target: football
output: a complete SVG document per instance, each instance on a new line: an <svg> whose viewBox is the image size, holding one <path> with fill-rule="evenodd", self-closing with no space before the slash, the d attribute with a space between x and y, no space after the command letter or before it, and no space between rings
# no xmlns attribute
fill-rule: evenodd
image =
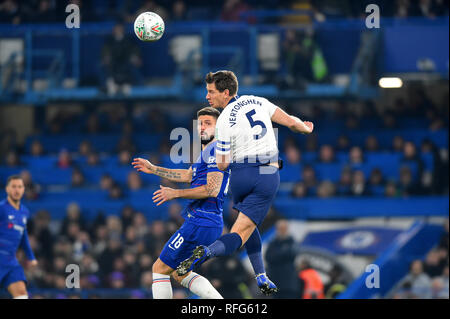
<svg viewBox="0 0 450 319"><path fill-rule="evenodd" d="M159 40L163 36L165 29L164 21L159 15L153 12L144 12L139 15L135 20L134 25L134 31L137 37L141 40L147 42L151 42Z"/></svg>

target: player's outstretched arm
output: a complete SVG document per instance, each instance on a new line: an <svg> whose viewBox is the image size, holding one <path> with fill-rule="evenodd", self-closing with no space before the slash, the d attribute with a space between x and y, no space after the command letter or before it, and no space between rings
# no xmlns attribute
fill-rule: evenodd
<svg viewBox="0 0 450 319"><path fill-rule="evenodd" d="M26 229L25 229L22 236L20 244L20 246L23 250L28 260L28 262L29 260L32 266L37 265L37 261L33 253L28 237L28 233Z"/></svg>
<svg viewBox="0 0 450 319"><path fill-rule="evenodd" d="M135 158L132 163L133 167L137 169L138 172L143 172L149 174L153 174L171 181L176 182L186 183L190 183L192 179L192 168L186 169L170 169L154 165L149 161L145 159L141 158Z"/></svg>
<svg viewBox="0 0 450 319"><path fill-rule="evenodd" d="M298 133L309 134L313 132L314 126L312 122L299 120L299 118L288 114L278 107L277 107L276 111L272 114L271 120L276 123L288 127L292 131Z"/></svg>
<svg viewBox="0 0 450 319"><path fill-rule="evenodd" d="M160 189L154 192L153 201L158 206L165 202L176 198L195 199L202 199L212 197L217 197L220 191L223 179L223 172L211 172L207 174L207 184L198 187L185 189L174 189L166 187L160 185Z"/></svg>

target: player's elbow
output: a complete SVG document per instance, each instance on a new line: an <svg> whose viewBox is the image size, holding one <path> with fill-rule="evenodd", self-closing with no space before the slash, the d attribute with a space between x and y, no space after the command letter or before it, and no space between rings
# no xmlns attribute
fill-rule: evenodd
<svg viewBox="0 0 450 319"><path fill-rule="evenodd" d="M228 168L229 164L230 163L223 162L221 163L217 163L217 167L222 171L224 171Z"/></svg>
<svg viewBox="0 0 450 319"><path fill-rule="evenodd" d="M208 197L210 197L217 198L219 193L219 191L215 191L210 194L212 195Z"/></svg>
<svg viewBox="0 0 450 319"><path fill-rule="evenodd" d="M192 181L192 176L188 177L183 180L182 181L182 182L187 183L189 183L189 185Z"/></svg>
<svg viewBox="0 0 450 319"><path fill-rule="evenodd" d="M207 185L206 186L206 191L207 197L211 197L216 198L218 195L220 191L220 190L215 187L214 187Z"/></svg>

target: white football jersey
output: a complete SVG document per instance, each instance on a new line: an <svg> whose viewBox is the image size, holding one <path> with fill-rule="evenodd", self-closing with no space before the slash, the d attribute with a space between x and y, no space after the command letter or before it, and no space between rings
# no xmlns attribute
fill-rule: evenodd
<svg viewBox="0 0 450 319"><path fill-rule="evenodd" d="M271 118L277 107L265 98L251 95L244 95L234 97L223 110L217 121L215 138L218 140L216 153L223 155L230 153L232 163L266 163L278 160L278 152L277 141L272 124Z"/></svg>

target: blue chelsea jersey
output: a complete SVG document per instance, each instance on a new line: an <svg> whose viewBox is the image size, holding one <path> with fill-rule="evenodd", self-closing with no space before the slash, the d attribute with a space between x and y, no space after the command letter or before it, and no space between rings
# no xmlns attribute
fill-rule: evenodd
<svg viewBox="0 0 450 319"><path fill-rule="evenodd" d="M16 258L16 252L19 247L23 248L26 255L29 260L35 259L29 243L26 226L29 215L29 211L22 203L18 211L6 200L4 200L0 202L0 266L5 265L17 265L19 264Z"/></svg>
<svg viewBox="0 0 450 319"><path fill-rule="evenodd" d="M192 166L192 175L191 188L195 188L207 184L207 174L211 172L219 172L223 173L223 178L220 190L217 197L212 197L201 199L190 200L189 203L182 214L186 221L204 226L223 226L223 208L224 198L227 194L229 184L230 170L222 171L217 167L215 150L216 148L217 141L212 142L201 153L197 160Z"/></svg>

